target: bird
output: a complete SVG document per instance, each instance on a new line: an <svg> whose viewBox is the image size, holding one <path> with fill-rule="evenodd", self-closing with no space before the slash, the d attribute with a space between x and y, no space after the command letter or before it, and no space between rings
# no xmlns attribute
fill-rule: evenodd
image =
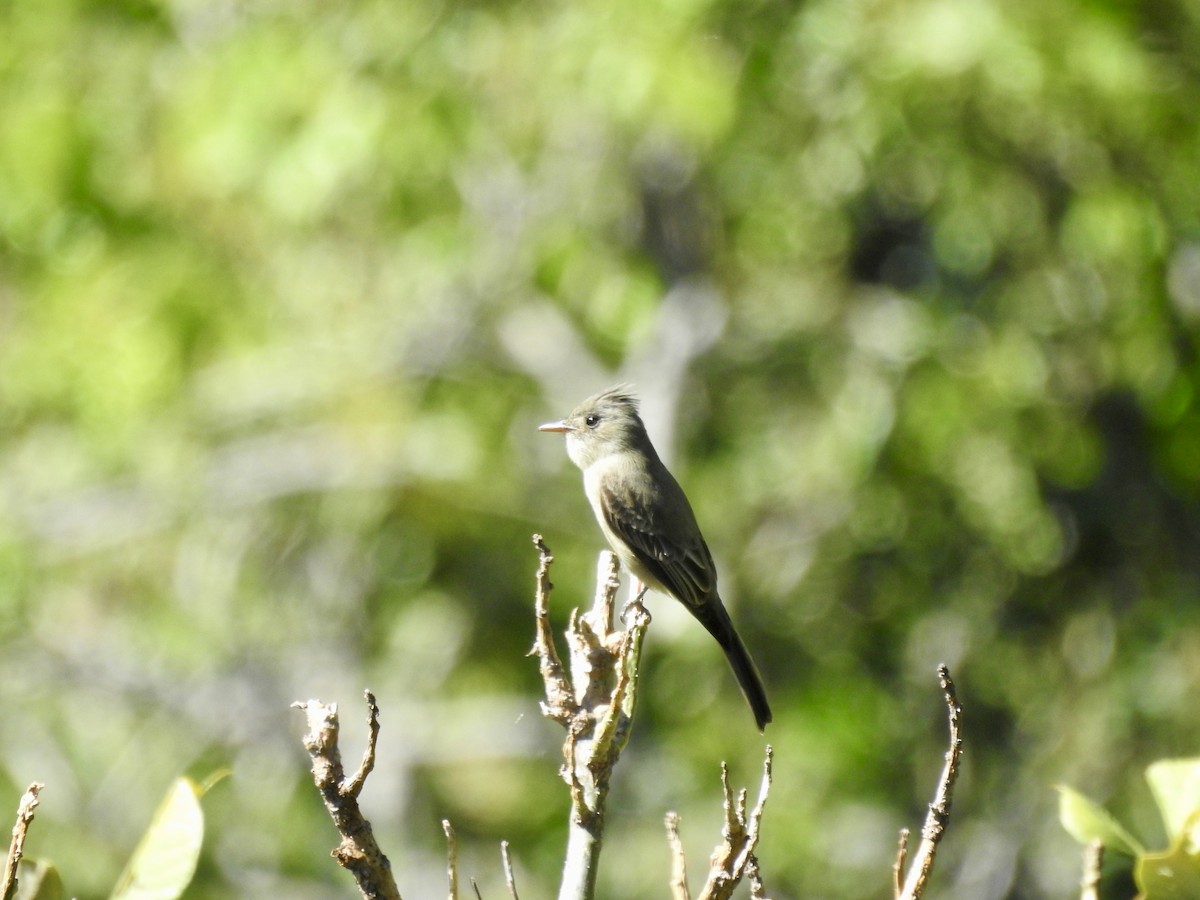
<svg viewBox="0 0 1200 900"><path fill-rule="evenodd" d="M700 622L721 647L752 712L760 733L773 718L763 681L747 649L736 630L717 590L717 569L685 493L658 456L640 416L637 399L628 385L617 385L584 399L566 418L539 426L541 432L564 433L568 457L582 470L585 491L600 528L624 568L642 583L639 599L648 588L675 598Z"/></svg>

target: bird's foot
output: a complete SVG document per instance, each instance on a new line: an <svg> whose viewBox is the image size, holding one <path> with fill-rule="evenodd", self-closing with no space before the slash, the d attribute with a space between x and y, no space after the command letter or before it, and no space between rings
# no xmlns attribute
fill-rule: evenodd
<svg viewBox="0 0 1200 900"><path fill-rule="evenodd" d="M626 602L622 609L621 618L623 622L628 623L631 612L637 614L644 615L648 620L650 616L648 611L643 604L643 599L648 590L647 586L640 581L637 583L639 589L634 598Z"/></svg>

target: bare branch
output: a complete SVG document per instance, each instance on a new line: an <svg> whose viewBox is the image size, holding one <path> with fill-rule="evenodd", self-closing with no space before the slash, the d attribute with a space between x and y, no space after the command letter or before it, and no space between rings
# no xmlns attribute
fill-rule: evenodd
<svg viewBox="0 0 1200 900"><path fill-rule="evenodd" d="M640 604L629 622L614 623L616 595L619 588L618 563L610 551L602 553L598 564L597 587L590 610L582 614L572 611L565 637L569 650L569 681L556 650L549 621L548 599L551 586L547 572L553 559L541 536L533 536L540 558L535 599L536 636L533 653L537 655L547 697L541 705L544 715L561 723L565 729L563 778L570 790L571 800L567 851L559 900L590 900L594 895L608 790L612 771L628 739L634 707L642 644L650 619Z"/></svg>
<svg viewBox="0 0 1200 900"><path fill-rule="evenodd" d="M727 765L722 764L725 824L722 832L723 842L717 846L710 860L710 869L708 879L699 896L701 900L728 900L743 877L753 868L757 889L761 895L763 888L757 874L758 868L755 853L760 833L761 822L772 779L773 747L767 746L758 801L748 816L746 811L747 791L741 788L735 795L730 785Z"/></svg>
<svg viewBox="0 0 1200 900"><path fill-rule="evenodd" d="M17 896L18 882L17 871L24 852L24 846L28 830L34 818L34 812L40 802L39 796L44 784L35 782L30 784L19 802L17 817L13 827L10 845L4 867L3 878L0 882L0 896L5 900L12 900Z"/></svg>
<svg viewBox="0 0 1200 900"><path fill-rule="evenodd" d="M1084 860L1083 877L1081 883L1081 900L1099 900L1100 896L1101 876L1104 854L1104 846L1098 838L1088 843L1084 850Z"/></svg>
<svg viewBox="0 0 1200 900"><path fill-rule="evenodd" d="M938 845L948 824L953 790L958 774L962 745L960 734L961 708L957 701L956 692L947 667L943 664L938 666L938 677L948 709L950 739L944 767L933 801L930 805L922 831L922 840L901 892L898 896L899 900L917 900L921 896L931 873Z"/></svg>
<svg viewBox="0 0 1200 900"><path fill-rule="evenodd" d="M749 883L750 893L751 900L767 900L765 893L765 889L761 877L757 857L751 856L748 860L746 865L745 876Z"/></svg>
<svg viewBox="0 0 1200 900"><path fill-rule="evenodd" d="M649 614L639 602L631 605L626 611L629 615L629 630L621 632L615 644L617 678L607 704L607 713L602 718L597 729L594 758L610 760L614 765L628 738L636 703L636 698L642 643L651 619ZM611 597L608 604L611 610Z"/></svg>
<svg viewBox="0 0 1200 900"><path fill-rule="evenodd" d="M899 833L899 839L896 858L893 865L893 897L898 900L903 890L903 879L907 858L908 844L910 833L909 828L902 828Z"/></svg>
<svg viewBox="0 0 1200 900"><path fill-rule="evenodd" d="M343 792L348 796L357 798L360 794L366 778L374 768L377 742L380 729L379 718L379 708L374 695L370 690L365 690L364 696L368 706L368 737L362 760L358 769L342 788Z"/></svg>
<svg viewBox="0 0 1200 900"><path fill-rule="evenodd" d="M506 882L511 900L519 900L518 894L516 889L515 878L509 852L509 842L505 840L500 843L501 850L502 864Z"/></svg>
<svg viewBox="0 0 1200 900"><path fill-rule="evenodd" d="M673 900L690 900L690 894L687 882L686 869L686 858L683 845L679 833L679 815L674 812L668 812L665 818L668 842L672 859L670 886Z"/></svg>
<svg viewBox="0 0 1200 900"><path fill-rule="evenodd" d="M549 579L549 568L554 559L541 535L535 534L532 539L539 553L539 564L536 576L535 609L536 638L529 655L538 657L547 699L542 705L543 714L565 724L569 721L574 704L572 692L564 673L564 668L556 650L549 618L549 596L553 586Z"/></svg>
<svg viewBox="0 0 1200 900"><path fill-rule="evenodd" d="M766 748L763 772L758 799L755 806L750 814L749 823L749 831L757 838L759 832L767 798L771 786L773 762L773 747L769 744ZM745 789L742 794L744 808Z"/></svg>
<svg viewBox="0 0 1200 900"><path fill-rule="evenodd" d="M442 822L443 831L447 840L447 866L448 888L448 900L458 900L457 846L456 834L449 820L445 818Z"/></svg>
<svg viewBox="0 0 1200 900"><path fill-rule="evenodd" d="M615 611L616 595L620 588L619 563L614 553L603 552L598 556L596 579L596 590L591 611L589 615L593 620L593 625L602 639L606 639L613 626Z"/></svg>
<svg viewBox="0 0 1200 900"><path fill-rule="evenodd" d="M372 900L400 900L389 862L375 841L370 823L362 814L357 801L358 794L374 760L374 733L369 737L368 748L358 773L352 778L346 779L338 745L339 722L336 704L325 704L315 700L294 703L293 707L305 712L309 730L302 740L312 760L313 779L342 840L331 854L339 864L351 872L363 897ZM378 717L373 698L368 691L369 723L373 732L378 729Z"/></svg>
<svg viewBox="0 0 1200 900"><path fill-rule="evenodd" d="M577 762L577 747L584 732L588 730L588 722L582 718L576 718L571 724L564 745L565 766L562 774L569 786L572 805L572 821L584 825L589 809L585 795L585 788L579 776L580 767Z"/></svg>

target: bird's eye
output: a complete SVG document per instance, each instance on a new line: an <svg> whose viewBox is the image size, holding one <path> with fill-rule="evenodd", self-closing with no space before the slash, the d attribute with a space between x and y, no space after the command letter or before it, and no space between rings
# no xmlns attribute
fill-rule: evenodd
<svg viewBox="0 0 1200 900"><path fill-rule="evenodd" d="M594 428L600 423L600 417L595 414L590 414L585 417L585 424L590 428Z"/></svg>

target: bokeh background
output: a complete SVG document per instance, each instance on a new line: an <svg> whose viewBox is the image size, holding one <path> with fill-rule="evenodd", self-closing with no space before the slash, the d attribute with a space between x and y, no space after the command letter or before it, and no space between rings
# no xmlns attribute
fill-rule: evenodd
<svg viewBox="0 0 1200 900"><path fill-rule="evenodd" d="M690 495L723 571L724 592L772 690L777 774L760 855L771 896L850 899L886 896L897 828L919 825L941 764L946 724L933 670L949 662L965 706L966 763L931 897L1067 897L1077 889L1079 852L1057 823L1052 783L1067 782L1105 802L1153 846L1162 839L1140 771L1149 761L1200 749L1200 362L1200 8L1188 1L955 0L372 2L7 0L0 20L0 811L34 778L47 784L27 852L56 861L75 896L104 897L173 776L230 765L234 774L205 797L209 831L193 897L350 897L355 889L327 856L335 836L309 780L294 699L339 700L351 758L362 748L363 687L383 705L381 756L365 800L406 896L444 896L442 817L459 829L463 874L501 892L498 840L511 840L523 897L552 896L565 836L558 727L539 718L531 620L535 530L556 552L555 618L590 599L600 538L559 438L535 432L590 392L624 379L637 385L652 433ZM604 897L663 897L669 868L661 815L678 809L696 879L719 832L718 760L729 760L735 783L757 784L764 746L715 646L682 612L655 601L641 716L615 788L601 883Z"/></svg>

